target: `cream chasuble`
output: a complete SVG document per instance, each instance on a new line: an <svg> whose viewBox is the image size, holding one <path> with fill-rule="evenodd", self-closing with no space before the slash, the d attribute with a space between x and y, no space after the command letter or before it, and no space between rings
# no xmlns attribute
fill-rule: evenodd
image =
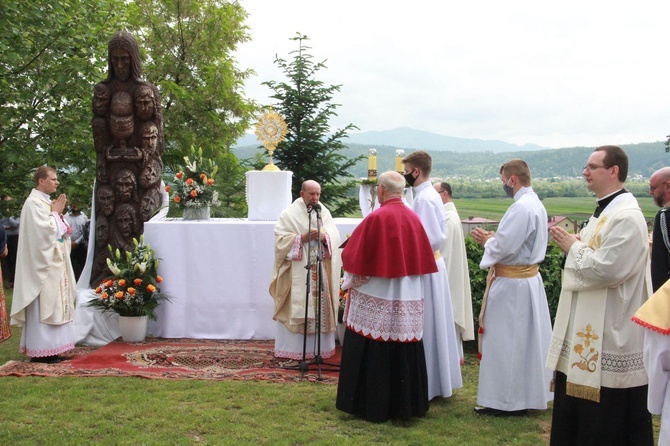
<svg viewBox="0 0 670 446"><path fill-rule="evenodd" d="M628 192L615 197L598 218L592 217L580 234L580 240L573 245L567 255L561 294L546 366L567 374L566 393L571 396L596 401L600 401L600 387L629 388L648 384L642 357L644 330L631 321L633 314L648 298L651 287L648 263L648 241L646 224L636 199Z"/></svg>
<svg viewBox="0 0 670 446"><path fill-rule="evenodd" d="M21 221L17 254L16 277L11 313L12 325L21 326L25 323L25 308L39 297L40 309L40 322L53 325L61 325L72 321L76 296L76 283L69 258L70 250L70 241L62 238L55 220L51 213L50 202L47 195L34 188L23 206L21 213Z"/></svg>
<svg viewBox="0 0 670 446"><path fill-rule="evenodd" d="M308 231L311 217L311 228L316 229L316 212L308 213L303 199L298 197L281 215L275 227L275 260L270 287L270 293L275 302L273 318L283 324L292 333L304 333L307 262L308 255L312 255L312 270L310 280L310 286L308 314L308 333L315 333L315 316L317 300L316 265L315 260L316 242L302 244L299 237ZM328 210L322 204L321 213L322 219L321 228L326 234L326 239L322 246L324 258L322 263L324 272L322 276L325 294L322 303L322 321L321 332L330 333L336 330L341 266L339 232Z"/></svg>

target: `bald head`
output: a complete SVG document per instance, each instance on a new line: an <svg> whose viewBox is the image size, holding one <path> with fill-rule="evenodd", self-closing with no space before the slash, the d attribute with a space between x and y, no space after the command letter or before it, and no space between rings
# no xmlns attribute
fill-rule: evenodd
<svg viewBox="0 0 670 446"><path fill-rule="evenodd" d="M307 180L302 183L300 195L304 202L306 206L313 205L317 204L319 202L321 190L321 186L316 181L312 180Z"/></svg>
<svg viewBox="0 0 670 446"><path fill-rule="evenodd" d="M659 207L663 207L670 202L670 167L663 167L652 174L649 181L650 193L654 201Z"/></svg>

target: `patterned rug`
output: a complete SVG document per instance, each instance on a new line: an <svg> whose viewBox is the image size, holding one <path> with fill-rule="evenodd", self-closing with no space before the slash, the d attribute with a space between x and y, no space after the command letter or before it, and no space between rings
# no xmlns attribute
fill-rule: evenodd
<svg viewBox="0 0 670 446"><path fill-rule="evenodd" d="M144 342L128 343L118 340L100 348L90 347L79 347L61 356L69 359L55 364L46 364L23 361L11 361L0 367L0 376L41 376L50 377L71 376L75 377L92 376L128 376L156 379L249 380L280 382L294 382L309 381L333 384L337 381L341 348L337 346L336 355L323 361L320 376L317 364L307 361L308 370L303 374L297 367L289 367L285 361L275 358L273 354L274 341L212 340L147 338Z"/></svg>

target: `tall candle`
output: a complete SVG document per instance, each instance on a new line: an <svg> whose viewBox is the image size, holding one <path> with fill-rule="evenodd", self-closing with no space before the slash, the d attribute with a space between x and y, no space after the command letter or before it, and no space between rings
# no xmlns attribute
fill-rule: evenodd
<svg viewBox="0 0 670 446"><path fill-rule="evenodd" d="M404 168L402 160L404 157L404 150L396 150L395 169L397 172L403 174L404 172Z"/></svg>
<svg viewBox="0 0 670 446"><path fill-rule="evenodd" d="M368 180L373 181L371 180L376 180L377 176L377 168L376 153L376 149L370 149L369 151L368 162Z"/></svg>

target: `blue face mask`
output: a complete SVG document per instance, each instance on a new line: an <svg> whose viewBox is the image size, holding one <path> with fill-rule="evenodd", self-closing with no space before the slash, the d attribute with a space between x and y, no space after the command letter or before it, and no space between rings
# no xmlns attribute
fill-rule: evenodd
<svg viewBox="0 0 670 446"><path fill-rule="evenodd" d="M513 198L514 196L514 192L512 187L505 183L502 187L506 194L509 198Z"/></svg>

